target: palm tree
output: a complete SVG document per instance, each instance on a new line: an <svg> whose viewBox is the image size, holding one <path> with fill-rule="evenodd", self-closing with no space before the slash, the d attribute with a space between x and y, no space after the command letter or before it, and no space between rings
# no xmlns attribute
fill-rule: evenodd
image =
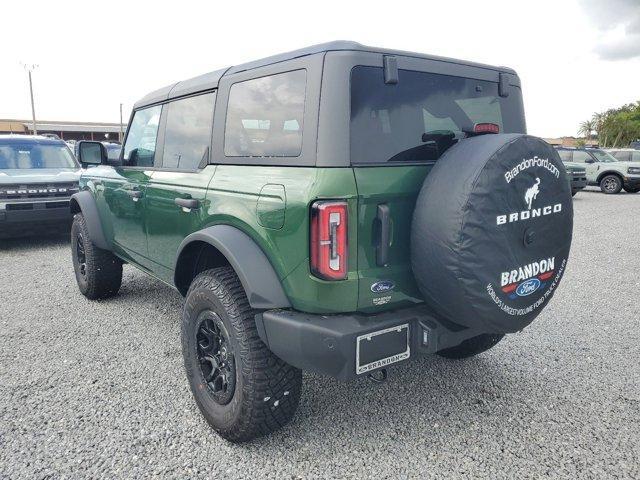
<svg viewBox="0 0 640 480"><path fill-rule="evenodd" d="M601 112L599 113L593 113L592 120L594 124L594 128L598 142L601 147L606 146L607 138L604 134L604 122L606 118L606 113Z"/></svg>
<svg viewBox="0 0 640 480"><path fill-rule="evenodd" d="M595 129L595 124L593 120L586 120L582 122L581 122L579 126L578 133L580 135L584 135L584 136L586 140L590 140L592 131Z"/></svg>

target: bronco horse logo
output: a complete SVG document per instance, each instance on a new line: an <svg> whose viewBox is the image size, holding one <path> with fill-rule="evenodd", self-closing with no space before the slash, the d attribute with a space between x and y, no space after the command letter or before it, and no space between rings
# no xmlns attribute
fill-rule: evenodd
<svg viewBox="0 0 640 480"><path fill-rule="evenodd" d="M529 209L533 208L532 207L532 202L537 196L539 192L540 179L536 177L536 180L533 186L527 189L527 190L524 197Z"/></svg>

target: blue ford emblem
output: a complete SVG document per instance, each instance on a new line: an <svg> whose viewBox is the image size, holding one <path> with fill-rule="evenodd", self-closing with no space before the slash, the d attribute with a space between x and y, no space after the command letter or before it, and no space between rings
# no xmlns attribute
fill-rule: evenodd
<svg viewBox="0 0 640 480"><path fill-rule="evenodd" d="M517 287L516 292L517 295L522 297L527 296L533 293L540 287L541 283L539 279L535 278L530 279L523 282Z"/></svg>
<svg viewBox="0 0 640 480"><path fill-rule="evenodd" d="M386 280L384 281L380 281L375 283L371 285L371 291L374 293L380 293L392 290L395 286L395 284L391 281Z"/></svg>

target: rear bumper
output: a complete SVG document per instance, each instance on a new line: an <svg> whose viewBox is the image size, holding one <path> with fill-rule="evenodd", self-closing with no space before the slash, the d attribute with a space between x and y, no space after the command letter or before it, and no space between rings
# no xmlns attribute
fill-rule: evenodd
<svg viewBox="0 0 640 480"><path fill-rule="evenodd" d="M386 368L385 359L389 357L383 352L380 353L380 364L360 374L356 373L356 346L358 337L383 330L408 325L409 356L392 364L399 364L456 345L467 339L483 333L479 331L461 327L437 320L423 304L398 310L369 315L359 314L333 315L327 316L310 314L289 310L270 310L256 315L256 323L260 337L273 353L288 363L304 370L330 376L342 380L349 380L369 372Z"/></svg>

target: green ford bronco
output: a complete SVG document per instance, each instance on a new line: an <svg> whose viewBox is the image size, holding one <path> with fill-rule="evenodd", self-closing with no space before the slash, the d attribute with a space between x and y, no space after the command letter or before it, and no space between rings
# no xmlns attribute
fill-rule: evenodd
<svg viewBox="0 0 640 480"><path fill-rule="evenodd" d="M557 151L540 139L527 135L519 78L513 70L432 56L367 47L351 42L332 42L183 80L152 93L135 104L119 160L110 160L100 142L81 142L77 152L83 168L79 192L72 197L72 258L79 290L90 300L116 295L122 282L122 264L128 263L174 287L185 297L181 333L185 370L195 401L209 424L227 440L241 442L272 431L290 421L300 400L303 370L345 381L363 376L384 381L388 367L434 353L453 360L472 356L495 346L505 334L521 331L547 306L565 271L571 242L573 215L570 187Z"/></svg>

